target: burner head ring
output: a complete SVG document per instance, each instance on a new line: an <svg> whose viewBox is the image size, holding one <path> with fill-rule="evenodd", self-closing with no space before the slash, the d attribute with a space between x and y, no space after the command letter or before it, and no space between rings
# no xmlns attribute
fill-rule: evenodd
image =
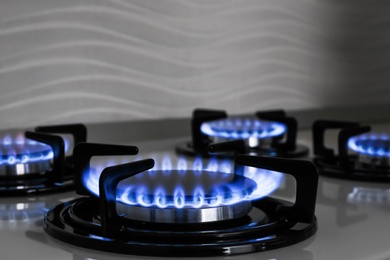
<svg viewBox="0 0 390 260"><path fill-rule="evenodd" d="M212 207L235 204L242 201L257 199L268 195L278 188L284 177L283 173L249 167L244 167L242 172L235 174L234 166L229 161L213 159L206 162L199 158L194 160L193 164L182 164L183 161L179 159L176 167L171 165L172 162L167 156L161 161L156 162L155 169L140 173L130 178L125 179L119 182L116 191L117 200L127 205L137 206L166 208L171 207L181 208L188 207L198 208L205 207ZM100 165L96 168L89 168L81 174L80 183L88 193L82 193L85 195L90 195L100 197L99 185L98 184L101 177ZM172 167L180 170L171 170Z"/></svg>
<svg viewBox="0 0 390 260"><path fill-rule="evenodd" d="M201 209L222 206L232 205L249 199L252 194L257 190L257 183L253 180L244 176L240 175L219 172L188 170L159 170L157 171L149 171L143 172L131 178L126 179L119 183L117 192L118 200L126 205L133 206L138 206L165 209L176 208L177 210L194 208Z"/></svg>
<svg viewBox="0 0 390 260"><path fill-rule="evenodd" d="M384 136L374 135L362 135L350 138L348 142L348 148L358 154L358 158L361 163L365 165L384 167L390 167L390 140L388 136L382 135Z"/></svg>
<svg viewBox="0 0 390 260"><path fill-rule="evenodd" d="M286 131L286 127L284 124L276 122L261 121L261 120L255 118L245 117L230 117L222 119L205 122L201 125L201 132L209 137L214 138L214 142L219 142L229 140L241 139L246 141L247 146L251 148L257 147L265 143L265 139L269 139L275 137L283 135Z"/></svg>

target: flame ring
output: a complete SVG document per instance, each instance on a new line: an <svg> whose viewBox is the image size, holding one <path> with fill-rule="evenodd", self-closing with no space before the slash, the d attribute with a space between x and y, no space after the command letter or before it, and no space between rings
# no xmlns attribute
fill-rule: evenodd
<svg viewBox="0 0 390 260"><path fill-rule="evenodd" d="M260 139L274 137L282 135L286 132L286 126L280 123L274 122L261 121L255 118L230 117L230 118L223 119L211 121L206 122L201 125L201 132L206 135L216 137L230 139L246 139L254 137Z"/></svg>

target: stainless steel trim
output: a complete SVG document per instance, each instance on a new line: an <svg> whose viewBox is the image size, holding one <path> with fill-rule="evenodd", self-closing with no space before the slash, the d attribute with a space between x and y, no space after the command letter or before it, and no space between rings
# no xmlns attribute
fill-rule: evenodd
<svg viewBox="0 0 390 260"><path fill-rule="evenodd" d="M119 202L116 203L118 215L122 215L127 218L134 220L158 223L202 223L227 220L239 218L245 216L251 211L252 205L250 201L243 201L236 204L202 208L176 208L168 207L170 208L146 207L129 205Z"/></svg>
<svg viewBox="0 0 390 260"><path fill-rule="evenodd" d="M255 137L251 137L246 139L242 139L244 142L246 147L251 148L262 148L267 149L265 148L270 148L272 140L272 137L266 138L262 138L260 139ZM209 136L213 143L219 143L234 140L234 139L218 137L215 137Z"/></svg>
<svg viewBox="0 0 390 260"><path fill-rule="evenodd" d="M28 162L24 163L6 164L4 164L0 165L0 176L16 176L32 174L36 174L43 173L51 169L51 159L45 159L47 160L33 161Z"/></svg>

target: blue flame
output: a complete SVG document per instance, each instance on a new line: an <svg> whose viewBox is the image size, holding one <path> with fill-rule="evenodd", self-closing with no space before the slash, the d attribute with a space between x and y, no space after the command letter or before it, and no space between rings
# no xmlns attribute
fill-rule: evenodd
<svg viewBox="0 0 390 260"><path fill-rule="evenodd" d="M0 144L0 165L9 165L22 164L39 161L48 160L52 159L54 155L51 147L45 144L24 138L23 134L17 134L16 136L6 135L2 137L2 141Z"/></svg>
<svg viewBox="0 0 390 260"><path fill-rule="evenodd" d="M363 154L371 156L386 157L390 157L390 139L388 135L384 134L379 134L369 133L371 134L366 134L353 137L348 140L348 148L360 154Z"/></svg>
<svg viewBox="0 0 390 260"><path fill-rule="evenodd" d="M286 125L276 122L261 121L255 118L250 118L232 117L229 118L211 121L206 122L201 125L201 132L209 136L224 138L229 139L242 139L255 138L260 139L274 137L282 135L286 132Z"/></svg>
<svg viewBox="0 0 390 260"><path fill-rule="evenodd" d="M234 204L246 200L253 200L261 198L268 195L278 188L284 177L283 173L250 167L245 167L243 176L249 179L251 183L254 183L253 188L245 190L243 187L233 185L216 188L207 194L204 187L199 185L195 185L190 193L181 185L174 186L173 197L168 197L166 187L160 186L155 187L154 190L149 190L148 184L135 186L125 182L118 185L117 194L117 201L130 205L139 205L145 207L152 207L164 208L169 207L176 208L191 207L195 208ZM214 175L226 180L234 178L233 169L233 163L228 160L221 160L213 159L209 160L197 158L193 161L188 161L183 158L179 158L175 164L167 154L166 156L159 157L155 157L155 167L150 171L137 175L131 178L141 178L141 175L146 174L148 178L153 178L158 170L167 176L174 170L178 171L181 178L185 178L191 175L195 179L201 175L207 174L212 184ZM111 160L107 162L101 162L93 166L93 170L84 173L83 178L83 184L89 191L99 197L99 177L104 168L125 162L123 161ZM141 159L138 155L137 160Z"/></svg>

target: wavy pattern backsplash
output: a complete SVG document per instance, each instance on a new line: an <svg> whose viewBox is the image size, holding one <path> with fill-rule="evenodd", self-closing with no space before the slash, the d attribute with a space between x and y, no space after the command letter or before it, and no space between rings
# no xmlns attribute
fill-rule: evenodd
<svg viewBox="0 0 390 260"><path fill-rule="evenodd" d="M187 1L165 0L0 0L0 108L1 128L33 126L39 124L74 122L99 122L189 116L194 107L222 108L232 113L241 113L268 108L304 109L385 102L389 100L390 58L390 1L234 0L197 0Z"/></svg>

